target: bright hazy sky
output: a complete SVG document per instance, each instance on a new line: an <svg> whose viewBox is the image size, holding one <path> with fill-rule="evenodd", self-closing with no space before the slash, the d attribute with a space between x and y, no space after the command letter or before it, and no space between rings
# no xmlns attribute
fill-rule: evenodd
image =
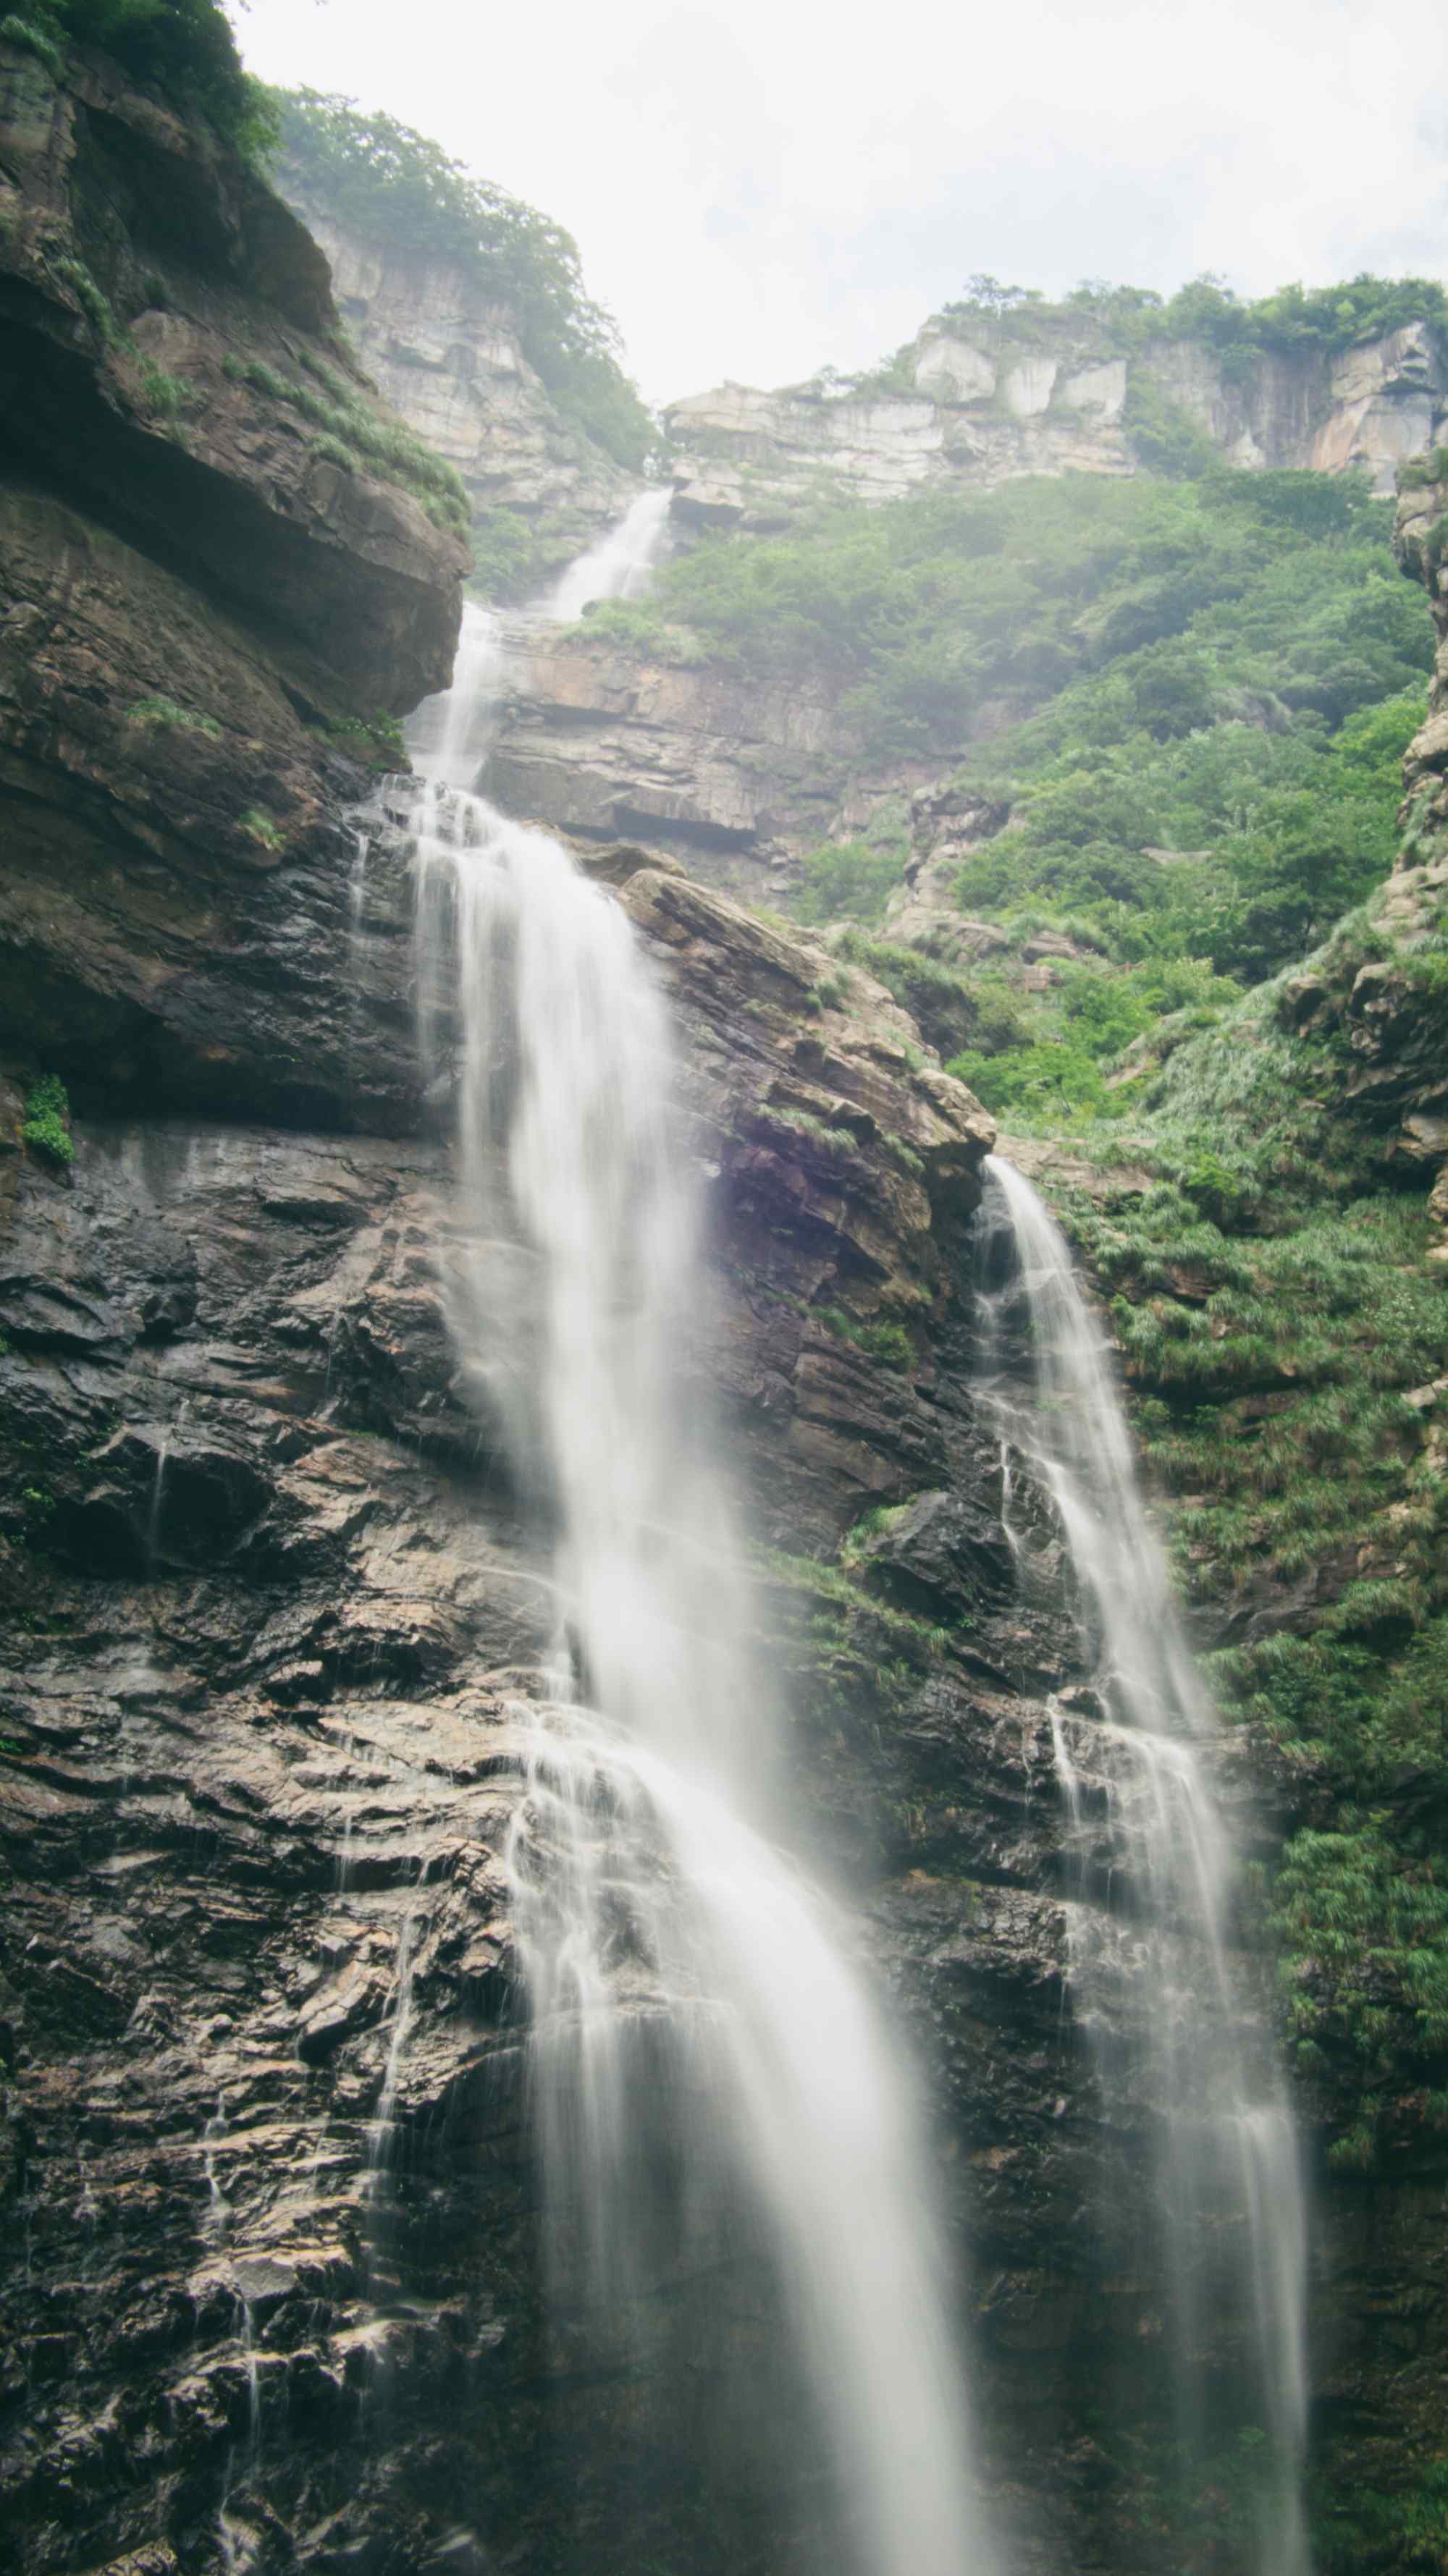
<svg viewBox="0 0 1448 2576"><path fill-rule="evenodd" d="M624 0L255 0L237 24L248 66L269 80L339 91L425 131L472 168L561 221L578 239L589 290L615 311L645 396L663 401L731 378L764 385L875 362L978 270L1057 293L1089 275L1168 289L1209 268L1246 294L1370 270L1443 276L1448 268L1448 13L1441 0L1122 0L1073 7L1070 0L834 0L731 0L728 8Z"/></svg>

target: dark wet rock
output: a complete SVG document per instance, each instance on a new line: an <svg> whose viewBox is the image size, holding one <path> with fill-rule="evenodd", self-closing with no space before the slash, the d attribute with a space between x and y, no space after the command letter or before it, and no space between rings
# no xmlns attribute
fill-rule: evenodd
<svg viewBox="0 0 1448 2576"><path fill-rule="evenodd" d="M10 443L28 463L105 519L117 515L136 540L287 640L300 668L309 662L374 708L405 709L446 680L457 630L464 553L458 538L433 524L415 493L375 475L360 455L346 468L318 449L312 423L266 384L348 371L324 259L301 224L240 158L130 84L102 57L74 55L61 83L32 49L0 44L0 125L5 223L0 233L0 387Z"/></svg>

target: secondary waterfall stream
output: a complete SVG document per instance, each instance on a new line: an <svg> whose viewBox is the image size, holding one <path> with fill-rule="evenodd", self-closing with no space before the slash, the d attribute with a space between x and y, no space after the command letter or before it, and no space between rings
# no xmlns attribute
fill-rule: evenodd
<svg viewBox="0 0 1448 2576"><path fill-rule="evenodd" d="M1240 2451L1226 2470L1254 2492L1255 2564L1261 2576L1305 2576L1308 2558L1301 2492L1306 2426L1305 2217L1296 2141L1268 2033L1254 2017L1232 1951L1236 1857L1204 1769L1204 1752L1221 1732L1171 1598L1165 1561L1147 1521L1104 1339L1077 1284L1067 1243L1030 1184L1009 1163L992 1156L981 1228L983 1379L1006 1441L1050 1503L1063 1538L1093 1680L1090 1714L1059 1705L1051 1710L1057 1767L1081 1894L1106 1900L1072 1905L1072 1984L1077 2013L1088 2025L1107 2084L1122 2077L1154 2129L1162 2262L1171 2294L1168 2326L1181 2457L1198 2480L1219 2436L1208 2386L1214 2345L1218 2376L1231 2373Z"/></svg>
<svg viewBox="0 0 1448 2576"><path fill-rule="evenodd" d="M486 710L458 702L488 669L481 642L449 700L427 710L414 738L426 784L413 793L422 1046L435 1077L455 1079L461 1207L446 1278L454 1346L475 1406L554 1535L556 1640L538 1690L516 1709L527 1779L509 1855L531 2013L531 2082L554 2292L594 2371L633 2368L642 2387L671 2377L664 2315L674 2278L747 2258L772 2285L767 2314L785 2317L783 2364L769 2324L745 2325L726 2400L748 2415L751 2378L790 2389L818 2437L826 2499L810 2509L819 2566L869 2576L990 2576L998 2561L978 2506L932 2171L909 2070L833 1908L783 1852L791 1822L778 1785L777 1732L726 1489L689 1360L709 1310L665 997L624 910L543 833L514 824L456 782L486 730ZM576 571L580 599L623 590L662 532L658 495Z"/></svg>

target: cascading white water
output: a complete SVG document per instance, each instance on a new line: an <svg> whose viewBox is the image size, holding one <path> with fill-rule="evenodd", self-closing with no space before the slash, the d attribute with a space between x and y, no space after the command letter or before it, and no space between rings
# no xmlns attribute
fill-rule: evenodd
<svg viewBox="0 0 1448 2576"><path fill-rule="evenodd" d="M1035 1191L1007 1161L990 1157L984 1210L983 1373L1004 1434L1056 1511L1074 1574L1100 1718L1052 1708L1058 1776L1083 1874L1112 1882L1124 1922L1084 1903L1071 1908L1073 1992L1104 2057L1124 2067L1160 2138L1158 2177L1164 2249L1173 2292L1178 2413L1188 2457L1209 2441L1200 2354L1224 2319L1246 2336L1252 2359L1237 2391L1239 2419L1265 2439L1269 2465L1256 2506L1255 2562L1261 2576L1306 2576L1308 2554L1301 2494L1306 2417L1304 2196L1295 2136L1269 2037L1256 2020L1231 1948L1236 1857L1203 1768L1202 1750L1220 1729L1173 1604L1165 1561L1147 1521L1105 1340L1078 1287L1068 1246Z"/></svg>
<svg viewBox="0 0 1448 2576"><path fill-rule="evenodd" d="M829 1904L779 1851L770 1696L747 1645L753 1618L721 1477L684 1364L706 1311L692 1189L676 1123L672 1035L664 998L620 904L586 880L556 842L449 788L438 773L414 808L421 1034L435 1073L456 1052L462 1221L446 1272L450 1322L465 1382L555 1531L558 1636L541 1697L519 1707L529 1779L510 1848L517 1923L533 2015L532 2082L554 2262L601 2343L627 2347L691 2247L760 2244L790 2318L794 2377L832 2465L831 2562L869 2576L990 2576L997 2559L974 2494L966 2405L943 2287L947 2272L915 2086Z"/></svg>
<svg viewBox="0 0 1448 2576"><path fill-rule="evenodd" d="M488 749L503 672L504 650L501 619L495 610L465 599L451 689L424 700L408 723L409 753L422 774L440 786L467 789L474 785Z"/></svg>
<svg viewBox="0 0 1448 2576"><path fill-rule="evenodd" d="M666 490L649 490L637 497L620 523L566 569L542 606L542 615L554 622L572 622L582 617L589 603L642 597L667 545L670 495Z"/></svg>

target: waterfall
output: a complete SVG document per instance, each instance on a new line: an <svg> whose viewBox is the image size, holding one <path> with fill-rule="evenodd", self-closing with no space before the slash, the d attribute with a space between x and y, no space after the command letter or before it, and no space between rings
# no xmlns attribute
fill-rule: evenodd
<svg viewBox="0 0 1448 2576"><path fill-rule="evenodd" d="M1004 1436L1055 1511L1074 1579L1096 1713L1058 1703L1050 1710L1058 1777L1082 1894L1108 1899L1070 1907L1072 1996L1102 2059L1103 2080L1124 2079L1158 2134L1156 2182L1164 2261L1171 2292L1174 2390L1182 2449L1200 2473L1216 2438L1204 2351L1224 2325L1246 2345L1217 2366L1241 2374L1232 2396L1248 2439L1261 2443L1264 2471L1254 2513L1258 2576L1305 2576L1308 2559L1301 2493L1306 2420L1304 2199L1296 2142L1272 2046L1232 1956L1236 1855L1206 1776L1202 1753L1221 1728L1196 1669L1172 1598L1164 1558L1147 1520L1104 1337L1079 1290L1066 1242L1031 1186L1008 1162L991 1157L982 1223L982 1372ZM1029 1582L1025 1543L1018 1528L1012 1544Z"/></svg>
<svg viewBox="0 0 1448 2576"><path fill-rule="evenodd" d="M558 843L456 790L427 752L414 808L420 1037L431 1074L456 1076L460 1214L443 1259L449 1320L464 1386L552 1537L558 1631L537 1695L516 1708L527 1774L509 1851L517 1932L531 2010L531 2087L555 2306L607 2382L624 2366L660 2406L701 2369L697 2350L675 2367L661 2320L678 2277L721 2278L741 2251L788 2320L785 2333L710 2317L710 2345L742 2350L710 2429L733 2409L752 2426L739 2458L783 2437L760 2390L787 2385L821 2468L823 2563L864 2576L991 2576L997 2563L975 2490L934 2180L913 2078L833 1907L782 1850L790 1820L777 1775L778 1716L751 1640L756 1618L691 1356L708 1323L696 1207L677 1111L673 1036L664 994L620 904L585 879ZM600 563L640 562L665 506L652 495L558 590L596 596ZM465 720L448 714L435 738L445 744Z"/></svg>
<svg viewBox="0 0 1448 2576"><path fill-rule="evenodd" d="M504 652L501 621L498 612L465 598L451 689L422 701L407 727L409 752L421 773L440 785L464 789L473 785L488 749L503 672Z"/></svg>
<svg viewBox="0 0 1448 2576"><path fill-rule="evenodd" d="M671 494L662 490L647 490L636 499L620 523L566 569L544 604L543 615L555 622L572 622L582 617L589 604L600 601L633 599L642 596L666 546Z"/></svg>

